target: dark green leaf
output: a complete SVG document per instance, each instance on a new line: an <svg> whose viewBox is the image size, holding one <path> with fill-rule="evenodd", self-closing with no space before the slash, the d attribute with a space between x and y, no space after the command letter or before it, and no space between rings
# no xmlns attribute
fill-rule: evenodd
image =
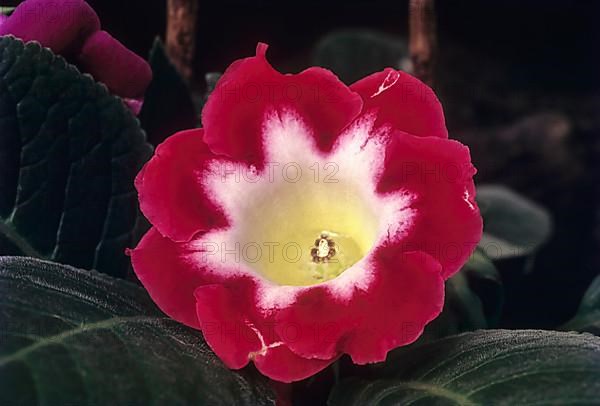
<svg viewBox="0 0 600 406"><path fill-rule="evenodd" d="M483 249L487 256L493 259L509 258L528 255L533 253L549 238L552 228L552 222L549 214L545 209L531 201L502 186L493 185L478 186L477 193L477 200L484 222L484 233L479 246Z"/></svg>
<svg viewBox="0 0 600 406"><path fill-rule="evenodd" d="M342 81L348 84L352 83L372 73L382 70L387 67L407 69L408 51L406 40L386 35L379 32L364 30L335 31L321 40L316 47L313 58L314 65L325 67L336 73Z"/></svg>
<svg viewBox="0 0 600 406"><path fill-rule="evenodd" d="M592 283L586 292L582 300L577 313L574 318L561 327L562 330L567 330L584 331L592 333L596 335L600 335L600 276L597 276Z"/></svg>
<svg viewBox="0 0 600 406"><path fill-rule="evenodd" d="M589 405L600 403L600 338L588 334L584 334L531 330L486 330L450 337L407 350L399 360L376 379L369 381L347 380L336 385L328 401L331 406L344 405L494 405L573 404Z"/></svg>
<svg viewBox="0 0 600 406"><path fill-rule="evenodd" d="M274 404L265 379L250 371L240 373L228 370L205 344L199 332L186 327L164 316L154 305L144 290L128 282L96 273L33 259L3 257L0 263L0 404L97 405L193 404L200 405L229 404Z"/></svg>
<svg viewBox="0 0 600 406"><path fill-rule="evenodd" d="M95 83L89 75L82 75L71 65L35 43L24 44L13 37L0 37L0 255L22 255L53 260L87 269L92 268L115 275L124 276L130 264L124 253L125 248L136 243L139 219L136 194L133 185L134 178L152 151L136 119L119 98L109 94L105 86Z"/></svg>
<svg viewBox="0 0 600 406"><path fill-rule="evenodd" d="M194 105L189 88L168 57L160 39L156 38L148 60L153 70L153 80L146 93L144 103L140 115L142 126L148 135L148 139L153 145L157 145L173 134L179 131L199 127L199 116Z"/></svg>

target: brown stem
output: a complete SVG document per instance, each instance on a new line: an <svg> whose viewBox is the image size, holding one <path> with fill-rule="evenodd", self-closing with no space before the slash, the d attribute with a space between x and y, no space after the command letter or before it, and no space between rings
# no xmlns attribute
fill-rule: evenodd
<svg viewBox="0 0 600 406"><path fill-rule="evenodd" d="M434 67L437 44L436 23L434 4L434 0L410 0L409 5L409 26L410 30L409 41L409 49L415 75L430 86L434 85Z"/></svg>
<svg viewBox="0 0 600 406"><path fill-rule="evenodd" d="M192 82L193 76L193 64L196 48L196 31L198 12L198 0L168 0L167 5L167 25L166 44L167 52L176 67L185 79Z"/></svg>

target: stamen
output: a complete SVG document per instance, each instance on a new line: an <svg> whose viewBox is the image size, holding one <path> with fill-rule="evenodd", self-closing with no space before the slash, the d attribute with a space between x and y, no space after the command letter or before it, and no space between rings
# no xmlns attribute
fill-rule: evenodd
<svg viewBox="0 0 600 406"><path fill-rule="evenodd" d="M311 254L313 262L318 263L325 263L335 256L337 250L335 244L335 243L328 233L324 232L320 233L320 238L316 239L314 246L311 250Z"/></svg>

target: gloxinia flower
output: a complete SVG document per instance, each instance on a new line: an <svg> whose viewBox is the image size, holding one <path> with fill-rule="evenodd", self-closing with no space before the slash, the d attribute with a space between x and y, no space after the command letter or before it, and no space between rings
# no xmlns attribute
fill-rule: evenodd
<svg viewBox="0 0 600 406"><path fill-rule="evenodd" d="M152 72L147 62L128 49L117 40L101 29L100 22L94 10L83 0L27 0L18 6L10 17L0 24L0 35L12 35L25 41L36 41L75 64L83 71L92 75L96 80L105 84L111 92L123 98L137 115L139 111L144 93L152 78Z"/></svg>
<svg viewBox="0 0 600 406"><path fill-rule="evenodd" d="M135 180L142 211L154 226L131 253L135 272L157 305L172 318L202 331L207 342L228 367L238 369L252 361L264 375L286 382L307 378L347 353L358 364L384 361L389 350L416 341L426 324L442 311L445 280L458 271L473 251L483 230L472 179L475 173L467 147L448 138L441 106L431 89L408 74L390 69L369 76L347 88L331 71L315 67L294 75L282 75L271 67L265 56L267 45L259 44L256 56L236 61L223 75L203 110L204 129L180 132L165 140Z"/></svg>

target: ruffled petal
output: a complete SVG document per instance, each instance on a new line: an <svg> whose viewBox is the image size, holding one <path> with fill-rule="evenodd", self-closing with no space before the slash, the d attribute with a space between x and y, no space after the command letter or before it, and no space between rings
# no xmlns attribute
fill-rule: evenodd
<svg viewBox="0 0 600 406"><path fill-rule="evenodd" d="M207 285L198 287L194 292L196 300L196 311L205 340L213 350L229 368L239 369L247 365L253 354L260 352L264 345L259 338L260 333L244 313L247 308L243 290L234 295L230 290L221 285Z"/></svg>
<svg viewBox="0 0 600 406"><path fill-rule="evenodd" d="M138 191L141 210L148 219L160 233L176 241L189 241L196 233L210 229L223 226L227 224L226 218L208 196L202 182L201 175L207 164L214 156L202 139L203 130L199 129L180 132L170 137L163 143L157 147L155 154L138 175L134 184Z"/></svg>
<svg viewBox="0 0 600 406"><path fill-rule="evenodd" d="M213 350L229 368L236 369L244 367L252 360L261 373L273 379L283 382L290 382L304 379L323 369L333 362L335 358L324 360L301 357L294 353L282 342L275 329L276 323L269 315L258 310L256 300L256 283L250 278L231 278L218 285L207 285L199 287L195 291L197 315L206 341Z"/></svg>
<svg viewBox="0 0 600 406"><path fill-rule="evenodd" d="M481 237L482 227L472 178L475 173L467 147L447 139L443 115L433 92L414 78L389 69L352 85L360 95L349 90L327 71L315 67L296 75L280 75L265 60L266 45L260 44L256 56L233 63L219 83L203 112L204 130L195 130L175 134L161 145L136 180L142 209L154 227L131 254L135 271L161 309L174 318L203 331L206 341L227 366L238 370L253 361L257 368L272 379L289 382L306 378L323 369L346 352L358 364L384 361L389 350L415 341L443 307L444 281L463 265ZM306 286L277 285L253 270L252 264L239 260L239 239L250 238L244 233L255 228L247 218L271 212L268 205L251 206L256 197L277 202L277 194L296 189L317 199L324 193L307 192L305 187L281 189L266 171L266 160L277 162L300 161L308 169L313 162L337 162L338 179L358 188L347 191L369 207L357 211L374 227L365 257L337 277L324 283ZM231 164L236 176L222 176L216 166ZM247 171L254 176L242 181L236 174Z"/></svg>
<svg viewBox="0 0 600 406"><path fill-rule="evenodd" d="M171 317L192 327L202 330L206 341L225 364L234 369L243 368L251 359L263 374L280 381L289 382L306 378L329 365L343 353L349 353L356 364L383 361L388 351L398 346L410 343L420 335L425 324L437 316L443 304L443 279L440 274L441 265L425 253L402 253L397 246L380 247L373 258L371 271L375 276L367 291L355 290L351 298L341 299L323 285L307 288L298 287L301 292L296 300L281 309L266 311L258 306L258 287L255 279L237 276L226 278L216 275L201 262L194 259L193 250L188 244L174 243L152 229L146 235L138 247L131 252L133 266L140 280L159 307Z"/></svg>
<svg viewBox="0 0 600 406"><path fill-rule="evenodd" d="M469 149L458 142L434 137L418 137L403 133L395 133L387 146L383 172L377 187L379 193L383 195L393 192L401 191L406 192L413 196L411 205L414 215L411 227L402 239L402 251L425 251L442 264L444 278L447 278L459 270L473 252L482 235L482 221L475 199L475 190L473 179L476 170L471 163Z"/></svg>
<svg viewBox="0 0 600 406"><path fill-rule="evenodd" d="M77 59L80 67L85 71L91 74L97 81L105 83L111 92L125 98L141 98L152 79L152 72L148 63L143 59L131 51L105 31L97 31L86 40Z"/></svg>
<svg viewBox="0 0 600 406"><path fill-rule="evenodd" d="M355 363L362 364L384 361L388 352L395 348L412 343L421 335L426 324L437 317L443 308L444 298L444 280L441 274L441 266L434 258L422 252L399 252L398 247L392 245L379 249L376 253L373 265L377 276L374 281L369 294L357 300L353 311L362 312L363 320L343 342L342 351L349 354Z"/></svg>
<svg viewBox="0 0 600 406"><path fill-rule="evenodd" d="M256 56L239 60L233 63L221 78L203 110L202 119L205 130L205 140L214 152L261 167L264 163L263 126L267 114L291 110L305 121L305 125L312 130L317 146L324 151L330 150L341 130L347 126L361 111L362 103L360 96L350 90L331 72L321 68L310 68L296 75L283 75L272 68L265 56L267 46L259 43Z"/></svg>
<svg viewBox="0 0 600 406"><path fill-rule="evenodd" d="M52 49L55 53L68 56L78 53L87 38L100 29L100 22L94 10L83 0L27 0L19 5L12 14L0 27L0 36L11 34L25 41L38 41L45 47Z"/></svg>
<svg viewBox="0 0 600 406"><path fill-rule="evenodd" d="M364 112L376 111L377 117L376 126L388 125L393 129L424 137L432 136L433 137L448 138L442 106L431 88L407 73L388 68L383 71L368 76L351 85L351 89L360 94L364 102Z"/></svg>
<svg viewBox="0 0 600 406"><path fill-rule="evenodd" d="M351 297L339 297L338 290L331 288L343 280L335 280L330 283L313 287L300 294L292 305L278 312L275 331L292 351L300 356L327 360L341 353L349 353L355 363L360 364L383 361L388 351L401 345L409 344L419 337L425 325L439 314L443 305L444 281L440 273L442 267L435 259L424 253L402 253L397 245L379 247L372 256L369 267L363 271L373 276L367 290L354 289Z"/></svg>
<svg viewBox="0 0 600 406"><path fill-rule="evenodd" d="M285 346L281 345L273 348L264 355L260 355L256 356L254 363L259 371L263 374L275 380L288 383L300 380L305 379L317 373L333 363L336 359L326 360L304 358L295 354Z"/></svg>
<svg viewBox="0 0 600 406"><path fill-rule="evenodd" d="M194 291L197 287L212 282L206 279L205 274L195 267L189 262L185 246L178 245L160 234L156 229L152 228L145 235L136 248L128 251L131 258L133 267L138 278L159 308L170 317L193 328L200 329L196 313L196 301L194 297Z"/></svg>

